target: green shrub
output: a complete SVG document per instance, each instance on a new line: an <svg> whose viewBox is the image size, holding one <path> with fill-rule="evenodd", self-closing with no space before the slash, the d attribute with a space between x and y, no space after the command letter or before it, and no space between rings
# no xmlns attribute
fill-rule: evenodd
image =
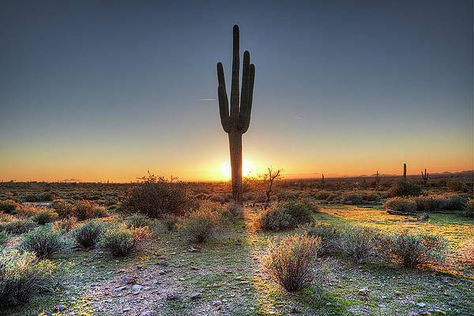
<svg viewBox="0 0 474 316"><path fill-rule="evenodd" d="M179 220L178 216L171 214L165 214L162 218L161 222L162 222L165 227L168 231L174 231L176 228Z"/></svg>
<svg viewBox="0 0 474 316"><path fill-rule="evenodd" d="M394 197L395 198L390 198L385 201L384 206L387 209L396 211L401 212L411 213L415 213L417 209L417 204L412 198Z"/></svg>
<svg viewBox="0 0 474 316"><path fill-rule="evenodd" d="M54 264L47 260L38 260L34 253L26 252L21 252L15 249L7 252L0 253L0 306L16 305L25 303L41 289L42 291L52 281L54 272L56 268Z"/></svg>
<svg viewBox="0 0 474 316"><path fill-rule="evenodd" d="M140 214L132 214L131 216L127 217L126 221L128 226L131 227L140 227L149 226L150 224L150 220L147 216Z"/></svg>
<svg viewBox="0 0 474 316"><path fill-rule="evenodd" d="M65 200L58 199L53 201L52 206L61 218L64 218L69 217L73 215L73 204L66 200Z"/></svg>
<svg viewBox="0 0 474 316"><path fill-rule="evenodd" d="M90 201L86 200L79 200L75 202L72 210L72 214L80 220L84 220L94 218L104 217L107 216L107 212L105 208L97 205L94 203Z"/></svg>
<svg viewBox="0 0 474 316"><path fill-rule="evenodd" d="M11 214L14 213L19 206L15 201L11 200L0 200L0 211Z"/></svg>
<svg viewBox="0 0 474 316"><path fill-rule="evenodd" d="M120 257L126 256L131 253L135 246L135 241L133 231L124 225L118 226L112 226L105 230L99 242L99 246L109 251L113 256Z"/></svg>
<svg viewBox="0 0 474 316"><path fill-rule="evenodd" d="M317 206L304 200L292 200L279 203L262 214L259 218L259 224L262 229L267 230L282 230L295 228L299 225L309 223L313 221L313 213L318 210Z"/></svg>
<svg viewBox="0 0 474 316"><path fill-rule="evenodd" d="M19 246L22 250L33 252L40 258L45 258L49 257L63 248L64 244L62 240L62 236L61 232L53 232L50 225L44 225L36 228L24 234L21 239Z"/></svg>
<svg viewBox="0 0 474 316"><path fill-rule="evenodd" d="M320 238L320 244L318 254L321 255L326 255L335 252L339 250L340 238L340 233L334 225L320 223L316 223L315 225L310 227L306 229L308 235L318 237Z"/></svg>
<svg viewBox="0 0 474 316"><path fill-rule="evenodd" d="M447 246L447 242L439 236L430 235L410 234L406 230L402 233L396 234L389 237L388 245L391 253L403 266L413 268L425 263L443 261L445 250Z"/></svg>
<svg viewBox="0 0 474 316"><path fill-rule="evenodd" d="M95 247L105 229L104 223L93 220L89 220L89 221L82 225L74 229L72 234L78 244L87 249Z"/></svg>
<svg viewBox="0 0 474 316"><path fill-rule="evenodd" d="M377 231L369 228L364 228L356 226L346 226L342 231L339 246L343 252L358 263L377 258L382 254L378 251L380 244L380 236Z"/></svg>
<svg viewBox="0 0 474 316"><path fill-rule="evenodd" d="M399 196L402 197L415 196L419 196L422 192L422 191L421 187L416 184L409 182L405 180L400 180L402 181L395 182L389 191L389 195L393 197Z"/></svg>
<svg viewBox="0 0 474 316"><path fill-rule="evenodd" d="M290 292L299 291L311 285L315 277L313 270L313 265L316 259L320 240L318 237L312 237L305 235L285 236L279 243L271 243L267 253L263 259L263 266L268 274L285 289Z"/></svg>
<svg viewBox="0 0 474 316"><path fill-rule="evenodd" d="M44 208L39 210L36 214L31 217L31 220L35 222L39 225L45 225L45 224L53 222L58 218L58 214L54 211L50 209L46 208Z"/></svg>
<svg viewBox="0 0 474 316"><path fill-rule="evenodd" d="M183 224L183 230L189 241L194 242L201 243L206 241L213 236L217 229L220 221L219 215L216 211L211 208L201 206L199 209L192 212L184 219Z"/></svg>
<svg viewBox="0 0 474 316"><path fill-rule="evenodd" d="M3 223L0 223L0 231L2 231L13 234L22 234L29 231L34 228L37 227L37 224L30 220L23 219L19 220L15 220L10 222Z"/></svg>
<svg viewBox="0 0 474 316"><path fill-rule="evenodd" d="M166 214L182 215L187 211L191 209L193 205L192 200L184 183L173 180L175 179L168 180L163 178L150 175L141 179L144 181L130 190L123 204L124 210L134 213L141 213L153 218L159 218Z"/></svg>
<svg viewBox="0 0 474 316"><path fill-rule="evenodd" d="M416 203L416 206L418 211L431 212L437 212L441 211L444 207L446 203L445 204L446 201L444 197L436 196L420 196L415 199Z"/></svg>

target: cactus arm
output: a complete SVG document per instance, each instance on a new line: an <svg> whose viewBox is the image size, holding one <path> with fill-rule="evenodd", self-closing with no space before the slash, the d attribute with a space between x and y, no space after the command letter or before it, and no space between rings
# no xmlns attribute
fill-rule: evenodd
<svg viewBox="0 0 474 316"><path fill-rule="evenodd" d="M237 119L239 114L239 70L240 66L239 55L239 29L237 25L234 25L233 30L233 54L232 69L231 92L231 97L230 114L234 124Z"/></svg>
<svg viewBox="0 0 474 316"><path fill-rule="evenodd" d="M222 63L217 63L218 89L218 95L219 109L221 121L222 126L225 132L229 132L231 127L231 123L229 115L229 110L228 99L226 90L225 85L225 81Z"/></svg>
<svg viewBox="0 0 474 316"><path fill-rule="evenodd" d="M255 68L254 64L250 64L249 69L249 75L248 86L249 86L247 99L243 109L241 109L240 122L240 128L242 132L243 133L244 133L248 130L250 123L251 112L253 99L254 82L255 78Z"/></svg>

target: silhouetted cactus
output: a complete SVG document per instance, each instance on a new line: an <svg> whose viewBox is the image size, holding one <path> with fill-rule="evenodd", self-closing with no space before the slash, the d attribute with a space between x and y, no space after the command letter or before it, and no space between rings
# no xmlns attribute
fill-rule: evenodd
<svg viewBox="0 0 474 316"><path fill-rule="evenodd" d="M426 167L423 174L423 170L421 173L421 176L424 183L425 184L426 184L429 178L429 174L427 172Z"/></svg>
<svg viewBox="0 0 474 316"><path fill-rule="evenodd" d="M242 136L249 128L252 104L255 73L255 66L250 63L250 55L248 51L245 51L243 57L242 89L239 97L239 78L240 64L239 60L240 56L239 47L239 27L234 24L233 31L233 51L232 70L231 89L230 112L229 111L229 103L227 95L223 67L221 62L217 63L218 93L219 109L222 127L229 136L233 197L236 202L242 203Z"/></svg>
<svg viewBox="0 0 474 316"><path fill-rule="evenodd" d="M407 167L405 162L403 165L403 179L407 180L406 179L407 177Z"/></svg>
<svg viewBox="0 0 474 316"><path fill-rule="evenodd" d="M378 170L376 173L375 180L376 186L378 186L380 182L380 178L379 175L380 177Z"/></svg>
<svg viewBox="0 0 474 316"><path fill-rule="evenodd" d="M324 174L322 174L321 183L322 184L322 188L326 187L325 186L325 179Z"/></svg>

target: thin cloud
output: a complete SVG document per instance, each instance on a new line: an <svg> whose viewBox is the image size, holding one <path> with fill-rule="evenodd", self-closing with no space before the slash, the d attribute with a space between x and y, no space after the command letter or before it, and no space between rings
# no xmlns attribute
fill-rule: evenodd
<svg viewBox="0 0 474 316"><path fill-rule="evenodd" d="M216 99L214 98L200 98L199 101L209 102L214 101L216 101Z"/></svg>

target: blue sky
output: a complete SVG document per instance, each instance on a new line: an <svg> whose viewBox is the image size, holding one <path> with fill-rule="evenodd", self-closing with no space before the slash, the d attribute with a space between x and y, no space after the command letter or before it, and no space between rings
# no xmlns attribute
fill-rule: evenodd
<svg viewBox="0 0 474 316"><path fill-rule="evenodd" d="M288 175L307 176L319 174L346 175L396 172L405 160L414 174L424 167L436 171L473 169L473 96L472 1L239 1L4 1L0 6L0 180L56 180L65 179L129 181L150 171L167 176L173 174L185 179L218 178L220 167L228 158L228 145L218 117L215 65L221 60L229 80L232 26L239 23L241 31L241 48L250 50L252 62L256 65L255 96L250 130L244 136L244 156L258 169L268 165L284 168Z"/></svg>

